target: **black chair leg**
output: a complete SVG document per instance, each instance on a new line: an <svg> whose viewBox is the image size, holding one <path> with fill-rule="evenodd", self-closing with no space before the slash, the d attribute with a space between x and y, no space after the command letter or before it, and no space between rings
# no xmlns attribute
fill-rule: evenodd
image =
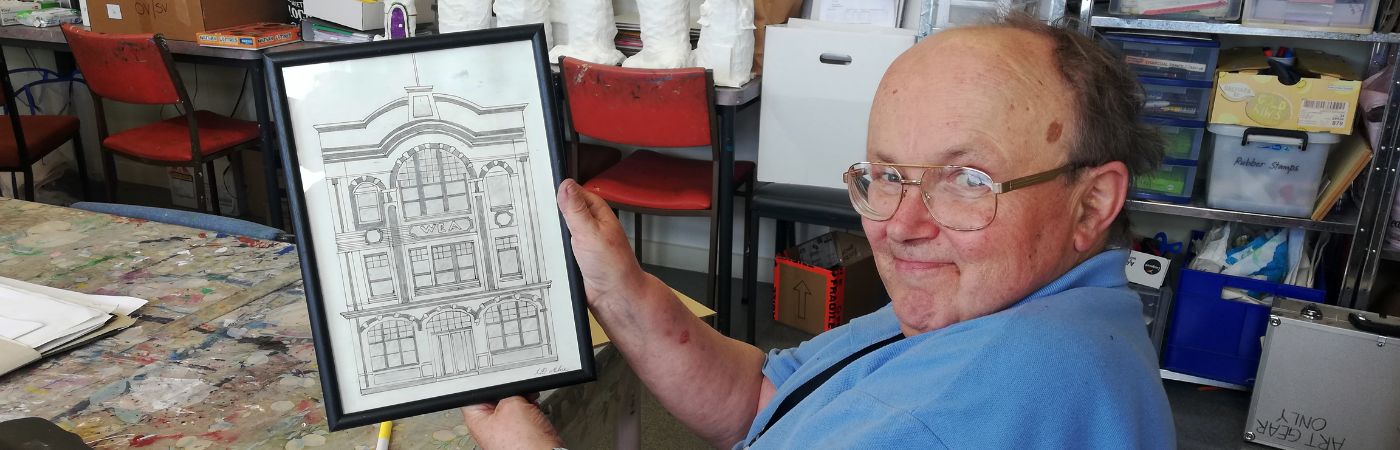
<svg viewBox="0 0 1400 450"><path fill-rule="evenodd" d="M636 259L639 263L642 261L643 225L643 218L641 213L635 211L632 213L634 220L634 251Z"/></svg>
<svg viewBox="0 0 1400 450"><path fill-rule="evenodd" d="M246 181L241 151L233 153L229 156L232 179L232 185L234 188L236 211L235 215L246 216L250 216L251 212L248 207L248 198L245 180Z"/></svg>
<svg viewBox="0 0 1400 450"><path fill-rule="evenodd" d="M34 174L31 166L23 169L25 194L25 199L29 201L35 201L35 187Z"/></svg>
<svg viewBox="0 0 1400 450"><path fill-rule="evenodd" d="M81 198L85 201L90 199L91 195L85 157L81 139L81 132L74 134L72 141L76 168L80 179L81 193Z"/></svg>
<svg viewBox="0 0 1400 450"><path fill-rule="evenodd" d="M204 188L205 184L204 177L204 169L201 164L195 164L191 168L193 192L196 200L196 210L201 213L206 212L206 192Z"/></svg>
<svg viewBox="0 0 1400 450"><path fill-rule="evenodd" d="M218 193L217 172L215 169L213 161L205 162L204 166L207 176L207 180L209 196L214 215L222 215ZM199 189L200 184L196 183L196 189ZM199 212L204 212L202 205Z"/></svg>
<svg viewBox="0 0 1400 450"><path fill-rule="evenodd" d="M114 158L112 154L104 150L100 150L102 158L103 169L105 181L107 188L108 201L114 203L118 203L117 189L118 185L117 173Z"/></svg>
<svg viewBox="0 0 1400 450"><path fill-rule="evenodd" d="M743 277L743 291L741 302L746 308L747 319L745 323L745 341L751 344L756 344L757 298L757 268L759 233L760 224L758 215L753 211L753 184L752 179L745 194L744 221L744 242L743 246L744 258L742 263ZM733 319L731 315L731 324Z"/></svg>
<svg viewBox="0 0 1400 450"><path fill-rule="evenodd" d="M11 184L12 189L11 190L13 198L20 199L19 187L18 178L17 172L10 172Z"/></svg>
<svg viewBox="0 0 1400 450"><path fill-rule="evenodd" d="M708 247L709 255L707 268L706 291L705 295L706 301L706 306L716 310L723 309L718 306L719 297L718 286L716 286L718 279L718 258L720 249L718 243L718 234L720 222L717 212L712 210L709 219L709 238ZM716 317L716 321L720 318Z"/></svg>

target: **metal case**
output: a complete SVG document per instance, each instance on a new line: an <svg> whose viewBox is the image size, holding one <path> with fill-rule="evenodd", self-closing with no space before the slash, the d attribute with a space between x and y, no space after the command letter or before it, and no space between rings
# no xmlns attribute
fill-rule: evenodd
<svg viewBox="0 0 1400 450"><path fill-rule="evenodd" d="M1400 340L1396 336L1400 328L1395 319L1339 307L1280 298L1275 302L1263 342L1263 351L1244 435L1244 440L1285 449L1308 450L1392 450L1400 447Z"/></svg>

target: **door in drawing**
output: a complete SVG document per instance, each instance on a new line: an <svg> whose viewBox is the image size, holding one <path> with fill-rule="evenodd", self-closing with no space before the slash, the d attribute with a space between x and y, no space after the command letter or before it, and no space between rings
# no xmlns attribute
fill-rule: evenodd
<svg viewBox="0 0 1400 450"><path fill-rule="evenodd" d="M463 311L455 309L448 309L431 315L424 327L436 337L438 375L444 377L473 371L475 367L470 324L470 315Z"/></svg>
<svg viewBox="0 0 1400 450"><path fill-rule="evenodd" d="M474 368L471 346L471 337L470 328L437 335L439 352L439 359L442 369L441 376L450 376L458 374L471 372Z"/></svg>

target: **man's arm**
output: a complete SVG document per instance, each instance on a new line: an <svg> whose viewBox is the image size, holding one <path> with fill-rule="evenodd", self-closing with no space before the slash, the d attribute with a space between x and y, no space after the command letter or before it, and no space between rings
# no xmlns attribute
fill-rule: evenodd
<svg viewBox="0 0 1400 450"><path fill-rule="evenodd" d="M755 347L723 336L690 313L665 284L641 269L616 218L604 200L584 190L570 179L560 186L558 202L572 236L572 246L581 270L590 307L595 316L636 373L667 410L711 445L727 449L744 438L757 412L772 396L774 387L761 373L765 355Z"/></svg>

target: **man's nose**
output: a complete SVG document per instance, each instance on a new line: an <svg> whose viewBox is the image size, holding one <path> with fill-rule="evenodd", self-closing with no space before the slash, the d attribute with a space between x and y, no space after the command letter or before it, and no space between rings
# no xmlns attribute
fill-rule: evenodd
<svg viewBox="0 0 1400 450"><path fill-rule="evenodd" d="M936 238L941 232L941 226L933 219L924 201L924 195L918 186L905 186L904 196L893 215L887 220L886 236L898 241L906 241Z"/></svg>

